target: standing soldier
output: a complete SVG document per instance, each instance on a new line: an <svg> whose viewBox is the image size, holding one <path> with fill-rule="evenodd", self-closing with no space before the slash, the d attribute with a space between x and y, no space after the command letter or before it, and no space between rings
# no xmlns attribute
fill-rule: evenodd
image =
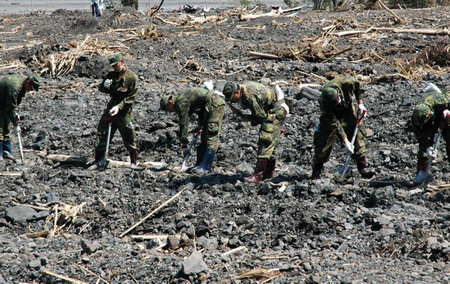
<svg viewBox="0 0 450 284"><path fill-rule="evenodd" d="M0 160L5 158L14 160L11 149L10 133L11 127L11 123L14 127L13 129L17 134L20 130L19 123L20 122L18 112L17 114L16 109L21 102L26 93L30 91L38 91L41 84L40 79L37 75L33 74L28 77L17 75L11 75L0 78Z"/></svg>
<svg viewBox="0 0 450 284"><path fill-rule="evenodd" d="M197 157L196 166L193 170L193 172L205 173L211 170L212 164L219 145L219 136L224 115L225 103L222 93L215 91L197 87L183 89L177 96L165 96L161 99L160 104L161 110L177 113L179 118L179 139L181 143L183 151L183 156L187 155L189 151L188 146L188 135L189 117L195 112L198 117L198 126L192 132L197 132L201 131L201 142L197 149Z"/></svg>
<svg viewBox="0 0 450 284"><path fill-rule="evenodd" d="M223 93L233 112L239 116L245 121L250 121L253 127L260 124L256 167L252 176L244 179L249 182L259 182L273 177L276 164L276 151L280 140L282 123L289 112L289 109L284 100L283 94L280 89L276 92L271 88L256 82L246 82L242 84L238 84L233 82L227 82L224 86ZM231 103L237 103L245 109L250 109L251 113L250 115L243 114L241 111L234 107Z"/></svg>
<svg viewBox="0 0 450 284"><path fill-rule="evenodd" d="M121 54L113 54L109 59L109 64L115 70L108 73L99 86L99 91L110 95L110 100L99 121L97 137L95 144L95 166L104 159L107 142L107 138L108 128L111 127L110 142L118 128L124 143L124 144L130 155L131 166L136 166L137 162L138 154L137 150L135 128L133 123L132 108L135 102L138 89L137 86L137 75L131 71L126 67Z"/></svg>
<svg viewBox="0 0 450 284"><path fill-rule="evenodd" d="M423 183L426 177L426 171L428 167L428 162L429 158L436 158L437 153L433 151L432 145L434 136L438 129L442 126L442 132L446 145L447 158L450 162L450 121L449 123L450 113L449 109L450 107L450 93L444 94L433 84L429 84L424 90L424 95L415 108L412 115L412 123L416 137L419 143L419 148L417 154L417 175L414 181L415 184L419 184Z"/></svg>
<svg viewBox="0 0 450 284"><path fill-rule="evenodd" d="M358 170L363 177L372 177L374 173L368 167L368 161L366 156L365 133L364 128L361 128L356 137L354 146L350 143L357 121L357 112L353 102L353 96L356 99L359 112L365 116L367 111L363 103L361 86L359 82L348 77L338 77L324 85L319 101L322 112L319 125L314 134L314 155L312 167L312 179L318 179L323 169L324 163L328 161L334 144L339 138L347 150L351 153L356 161Z"/></svg>

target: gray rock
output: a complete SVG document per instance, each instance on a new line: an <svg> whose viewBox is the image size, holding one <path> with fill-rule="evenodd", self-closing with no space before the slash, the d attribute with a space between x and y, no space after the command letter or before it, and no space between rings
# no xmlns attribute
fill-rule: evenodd
<svg viewBox="0 0 450 284"><path fill-rule="evenodd" d="M12 222L16 222L25 221L29 219L32 219L35 214L37 214L37 212L33 209L29 207L23 206L15 206L7 209L6 214L6 219Z"/></svg>
<svg viewBox="0 0 450 284"><path fill-rule="evenodd" d="M174 236L168 236L167 241L167 247L171 249L174 249L178 248L178 247L180 243L180 239Z"/></svg>
<svg viewBox="0 0 450 284"><path fill-rule="evenodd" d="M183 273L186 275L193 275L199 273L204 272L208 270L208 266L206 264L203 260L202 254L196 251L195 250L192 254L183 261Z"/></svg>
<svg viewBox="0 0 450 284"><path fill-rule="evenodd" d="M81 241L81 246L84 253L91 254L95 252L100 248L100 244L97 242L91 242L87 240L83 239Z"/></svg>

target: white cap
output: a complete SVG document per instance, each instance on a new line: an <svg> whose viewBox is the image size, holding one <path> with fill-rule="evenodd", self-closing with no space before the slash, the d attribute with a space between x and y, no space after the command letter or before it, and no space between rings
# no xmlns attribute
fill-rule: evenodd
<svg viewBox="0 0 450 284"><path fill-rule="evenodd" d="M440 89L435 85L433 83L429 83L427 87L423 89L423 92L426 93L436 92L440 94L441 93L442 93Z"/></svg>

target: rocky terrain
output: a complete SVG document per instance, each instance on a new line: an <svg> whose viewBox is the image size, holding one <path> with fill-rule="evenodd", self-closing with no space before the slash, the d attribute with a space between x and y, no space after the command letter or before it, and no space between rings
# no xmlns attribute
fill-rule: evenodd
<svg viewBox="0 0 450 284"><path fill-rule="evenodd" d="M448 7L394 10L395 16L387 10L358 10L339 12L300 11L278 14L263 6L251 11L232 9L146 14L125 10L106 13L99 21L86 12L61 10L29 15L6 15L0 17L0 74L41 72L45 83L40 92L27 95L20 107L25 163L0 162L0 283L220 283L450 283L450 226L449 165L443 147L432 170L435 179L425 187L410 189L401 185L414 177L417 145L409 124L409 118L423 88L431 81L445 91L450 84L450 44L449 35L450 11ZM239 81L254 80L270 85L279 84L292 102L292 112L285 122L275 179L256 184L244 183L243 178L253 172L258 129L242 122L227 108L214 172L203 177L180 172L181 150L176 136L177 116L159 111L159 98L187 87L199 85L206 80L214 80L219 88L228 80ZM300 88L306 86L319 90L323 83L339 74L351 75L364 83L368 116L365 122L370 163L377 173L372 180L363 180L353 168L343 184L334 177L335 166L343 163L344 152L336 148L321 180L309 181L313 133L320 114L318 102ZM111 167L103 171L88 171L86 160L92 158L97 123L109 97L98 92L96 86L109 69L106 56L116 52L124 53L127 65L140 77L140 92L134 110L141 162L155 162L153 166L137 169ZM129 161L120 137L116 132L109 155L114 161ZM55 154L77 156L72 163L50 159ZM245 14L272 13L268 16L243 21ZM17 140L14 136L15 155L19 157ZM135 224L142 220L141 224L127 232Z"/></svg>

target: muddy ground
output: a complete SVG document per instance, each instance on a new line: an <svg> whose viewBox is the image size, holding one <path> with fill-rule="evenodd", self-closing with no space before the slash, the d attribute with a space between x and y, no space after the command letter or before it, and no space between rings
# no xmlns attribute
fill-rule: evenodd
<svg viewBox="0 0 450 284"><path fill-rule="evenodd" d="M238 10L197 11L192 17L222 16L224 21L192 24L183 13L158 14L153 18L127 10L106 14L98 21L85 12L61 10L48 14L0 16L1 74L41 72L52 54L56 59L90 36L98 47L77 57L72 72L52 78L47 71L42 74L45 83L40 93L27 95L20 107L26 163L1 162L1 171L18 176L0 176L0 283L63 283L63 277L93 283L269 283L449 283L450 223L449 190L435 186L450 183L449 164L443 150L433 168L434 180L424 188L408 189L399 184L386 185L376 181L403 181L413 179L417 144L409 125L409 118L422 89L431 81L444 90L450 85L448 50L450 41L445 29L450 20L450 9L442 7L422 10L394 10L403 23L396 23L393 15L383 10L364 10L341 12L299 12L295 14L241 21ZM293 103L292 115L286 119L279 154L276 178L258 184L244 183L243 178L251 173L254 167L258 129L243 123L227 108L214 173L198 176L178 172L182 159L176 135L177 121L175 115L158 112L160 96L200 84L210 78L220 87L226 80L254 80L269 84L278 82ZM299 88L307 84L318 90L326 80L339 74L352 75L365 83L365 101L369 114L365 122L370 163L376 172L374 180L363 180L353 168L344 183L334 179L334 170L345 154L336 147L320 181L309 180L313 133L320 114L317 100L305 97ZM127 65L140 77L140 92L134 109L141 160L165 163L145 169L112 168L93 172L80 164L57 163L49 159L49 154L77 155L91 160L98 120L109 98L95 89L108 68L106 56L114 52L124 52ZM110 159L128 161L128 156L117 132L111 147ZM181 190L185 191L122 238L122 233ZM371 28L436 29L444 32L432 35L414 31L367 30ZM248 55L250 51L276 55L277 60ZM367 32L339 37L337 32L363 30ZM82 211L60 214L75 205ZM252 13L269 12L266 6ZM150 30L141 33L141 28L153 26ZM164 235L158 239L147 236Z"/></svg>

